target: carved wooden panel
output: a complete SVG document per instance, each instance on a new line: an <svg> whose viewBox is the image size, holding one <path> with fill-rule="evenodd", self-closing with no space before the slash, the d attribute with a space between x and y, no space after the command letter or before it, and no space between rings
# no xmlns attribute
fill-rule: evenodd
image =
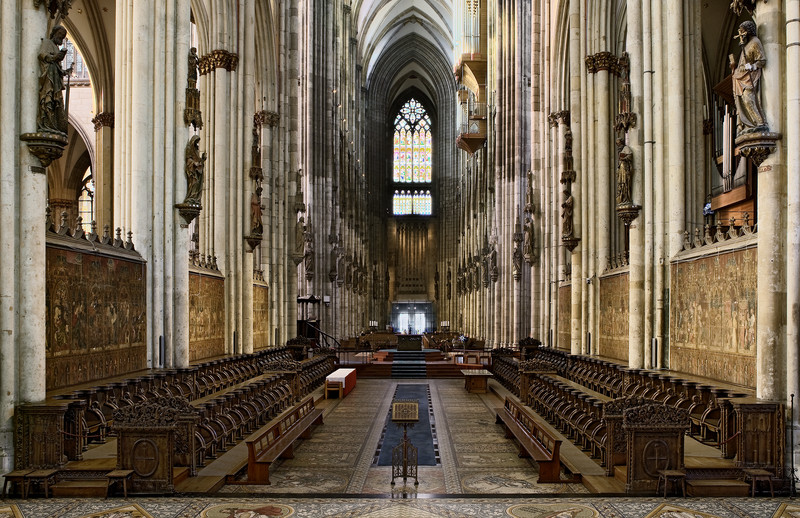
<svg viewBox="0 0 800 518"><path fill-rule="evenodd" d="M684 435L689 426L688 410L669 407L656 404L647 404L624 410L623 424L627 439L627 472L626 493L654 492L656 488L660 470L679 470L684 468Z"/></svg>
<svg viewBox="0 0 800 518"><path fill-rule="evenodd" d="M751 248L671 264L670 340L670 365L672 369L737 384L754 387L756 379L756 269L757 249Z"/></svg>
<svg viewBox="0 0 800 518"><path fill-rule="evenodd" d="M558 287L558 311L557 348L570 351L571 347L571 285L567 285Z"/></svg>
<svg viewBox="0 0 800 518"><path fill-rule="evenodd" d="M64 441L56 440L64 429L64 417L68 407L68 402L54 404L22 404L17 406L15 410L15 469L49 469L62 467L67 461L64 451Z"/></svg>
<svg viewBox="0 0 800 518"><path fill-rule="evenodd" d="M225 355L224 335L225 329L225 305L224 278L189 272L189 336L190 362Z"/></svg>
<svg viewBox="0 0 800 518"><path fill-rule="evenodd" d="M145 279L146 265L135 261L47 246L46 309L46 351L47 367L46 382L48 390L108 377L121 375L146 368L145 331Z"/></svg>
<svg viewBox="0 0 800 518"><path fill-rule="evenodd" d="M760 402L750 399L735 399L731 401L735 413L737 426L740 433L736 441L737 453L735 460L737 467L755 467L764 468L774 472L777 477L781 478L784 472L785 426L785 410L784 405L778 403Z"/></svg>
<svg viewBox="0 0 800 518"><path fill-rule="evenodd" d="M117 469L134 470L129 491L133 493L152 493L157 494L170 493L174 492L173 475L174 453L174 428L154 427L144 427L140 428L127 427L118 429L117 450Z"/></svg>
<svg viewBox="0 0 800 518"><path fill-rule="evenodd" d="M629 319L629 276L626 272L616 275L600 278L599 331L598 344L600 355L621 360L627 363L629 351L628 339Z"/></svg>
<svg viewBox="0 0 800 518"><path fill-rule="evenodd" d="M269 314L269 289L266 285L260 284L253 284L253 342L254 350L265 349L271 345Z"/></svg>

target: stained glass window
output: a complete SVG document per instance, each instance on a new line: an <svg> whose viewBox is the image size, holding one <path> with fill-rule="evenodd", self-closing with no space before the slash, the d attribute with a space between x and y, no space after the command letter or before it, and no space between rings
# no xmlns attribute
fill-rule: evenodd
<svg viewBox="0 0 800 518"><path fill-rule="evenodd" d="M431 182L431 151L432 147L431 130L431 121L423 106L419 102L412 98L403 105L395 120L393 176L394 182L402 183L421 182Z"/></svg>
<svg viewBox="0 0 800 518"><path fill-rule="evenodd" d="M432 141L431 120L421 103L412 98L403 105L396 117L394 123L395 127L393 153L393 181L400 184L415 183L432 183ZM417 191L395 190L393 201L393 215L432 215L432 201L430 191Z"/></svg>

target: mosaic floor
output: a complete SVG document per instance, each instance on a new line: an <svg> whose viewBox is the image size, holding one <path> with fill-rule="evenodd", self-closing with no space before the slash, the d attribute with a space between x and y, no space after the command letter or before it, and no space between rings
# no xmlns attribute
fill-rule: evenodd
<svg viewBox="0 0 800 518"><path fill-rule="evenodd" d="M55 499L0 503L0 518L195 518L284 518L290 516L300 518L322 517L339 518L436 518L500 517L525 518L729 518L751 517L764 518L787 518L800 517L800 502L768 498L720 499L601 498L583 497L555 498L516 498L506 497L381 499L367 497L335 498L302 498L265 496L258 498L147 498L128 500L71 500Z"/></svg>
<svg viewBox="0 0 800 518"><path fill-rule="evenodd" d="M523 494L588 493L581 484L537 484L538 470L534 461L519 458L514 443L505 438L502 426L495 424L495 407L501 403L491 395L468 394L464 389L462 379L422 380L416 383L429 384L441 464L437 466L420 466L419 471L419 486L410 485L412 493L446 495L471 494ZM270 469L271 486L229 485L222 488L221 493L283 493L392 494L390 466L376 466L375 458L385 420L397 381L364 379L325 416L325 424L315 429L311 439L299 443L295 450L295 458L274 464Z"/></svg>
<svg viewBox="0 0 800 518"><path fill-rule="evenodd" d="M229 484L214 496L199 496L97 500L89 499L36 499L0 501L0 518L56 517L75 518L176 518L181 517L230 518L339 517L346 518L443 517L584 518L597 517L620 518L726 518L731 517L800 518L800 501L768 498L717 499L683 498L613 498L590 495L581 484L537 484L536 463L518 458L515 446L504 437L502 427L494 422L494 409L500 402L491 395L467 394L461 380L419 380L429 384L441 465L420 467L418 487L410 480L390 486L391 467L377 466L376 457L396 382L388 380L359 380L356 388L345 399L329 402L333 407L325 413L325 424L315 429L312 438L299 442L294 458L273 464L270 476L273 482L271 486Z"/></svg>

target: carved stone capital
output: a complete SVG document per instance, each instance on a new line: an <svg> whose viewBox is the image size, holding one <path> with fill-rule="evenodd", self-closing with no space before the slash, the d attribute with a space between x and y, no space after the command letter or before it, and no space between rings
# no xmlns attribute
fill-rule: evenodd
<svg viewBox="0 0 800 518"><path fill-rule="evenodd" d="M641 209L641 206L633 204L624 204L616 206L617 216L622 220L625 226L628 227L638 216Z"/></svg>
<svg viewBox="0 0 800 518"><path fill-rule="evenodd" d="M254 124L261 126L267 125L268 126L273 127L277 126L280 120L280 116L277 112L271 111L262 110L254 113Z"/></svg>
<svg viewBox="0 0 800 518"><path fill-rule="evenodd" d="M199 204L189 203L182 203L175 205L184 221L185 221L185 225L180 225L185 228L200 214L203 205Z"/></svg>
<svg viewBox="0 0 800 518"><path fill-rule="evenodd" d="M754 132L741 135L736 138L735 143L740 154L748 158L758 167L774 150L776 146L776 142L782 138L782 134L770 132Z"/></svg>
<svg viewBox="0 0 800 518"><path fill-rule="evenodd" d="M576 248L580 241L580 239L573 236L562 236L561 240L565 247L571 252Z"/></svg>
<svg viewBox="0 0 800 518"><path fill-rule="evenodd" d="M223 68L228 71L233 71L237 69L239 58L238 54L222 49L216 49L201 57L199 61L199 71L201 75L205 75L218 68Z"/></svg>
<svg viewBox="0 0 800 518"><path fill-rule="evenodd" d="M99 112L95 117L90 120L94 124L94 128L96 132L101 130L104 127L114 128L114 124L115 120L114 112Z"/></svg>
<svg viewBox="0 0 800 518"><path fill-rule="evenodd" d="M71 7L72 0L34 0L34 6L37 10L42 5L44 5L49 13L51 19L55 19L57 16L61 18L66 18Z"/></svg>
<svg viewBox="0 0 800 518"><path fill-rule="evenodd" d="M61 133L40 132L34 133L26 133L21 135L20 139L26 143L31 153L41 161L42 167L47 167L55 160L61 157L68 143L68 139L66 135Z"/></svg>
<svg viewBox="0 0 800 518"><path fill-rule="evenodd" d="M628 62L626 57L619 58L608 51L602 51L593 55L589 55L585 59L587 70L591 74L603 71L608 71L613 74L619 76L627 73Z"/></svg>

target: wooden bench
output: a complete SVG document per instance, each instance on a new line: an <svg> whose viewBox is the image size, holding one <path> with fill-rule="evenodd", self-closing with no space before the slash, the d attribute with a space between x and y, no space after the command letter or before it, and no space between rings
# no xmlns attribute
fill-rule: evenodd
<svg viewBox="0 0 800 518"><path fill-rule="evenodd" d="M274 424L256 438L247 440L248 456L247 464L248 484L270 484L269 475L269 466L279 458L293 458L293 443L297 438L310 438L312 425L322 424L322 410L315 408L313 396L308 396L303 401L286 413Z"/></svg>
<svg viewBox="0 0 800 518"><path fill-rule="evenodd" d="M554 437L534 420L522 406L521 404L506 397L504 407L496 410L496 424L504 424L507 438L515 437L520 445L520 457L531 456L539 466L539 474L538 483L559 483L564 482L561 478L560 446L562 441Z"/></svg>

